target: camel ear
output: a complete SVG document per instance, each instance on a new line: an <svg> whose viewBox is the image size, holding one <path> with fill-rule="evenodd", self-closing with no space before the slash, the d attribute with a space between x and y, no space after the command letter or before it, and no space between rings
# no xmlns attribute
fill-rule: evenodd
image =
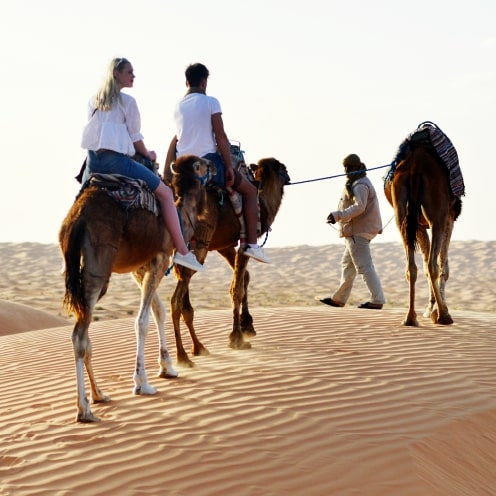
<svg viewBox="0 0 496 496"><path fill-rule="evenodd" d="M180 173L175 170L175 162L171 162L170 167L170 169L173 175L176 175Z"/></svg>

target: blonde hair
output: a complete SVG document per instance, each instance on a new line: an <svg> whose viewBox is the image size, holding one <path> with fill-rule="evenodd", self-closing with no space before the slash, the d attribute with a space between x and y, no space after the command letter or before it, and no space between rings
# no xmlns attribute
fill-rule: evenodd
<svg viewBox="0 0 496 496"><path fill-rule="evenodd" d="M129 61L125 58L114 58L109 64L106 77L103 84L96 93L95 102L95 108L101 111L107 111L111 110L112 106L121 99L120 90L115 77L115 71L121 72Z"/></svg>

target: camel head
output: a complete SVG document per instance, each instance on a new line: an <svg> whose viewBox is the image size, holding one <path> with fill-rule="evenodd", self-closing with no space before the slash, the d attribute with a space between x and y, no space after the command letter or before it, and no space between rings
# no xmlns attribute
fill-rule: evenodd
<svg viewBox="0 0 496 496"><path fill-rule="evenodd" d="M250 168L258 185L259 198L261 201L261 211L262 229L266 229L271 226L278 212L284 193L284 186L290 184L290 178L285 165L274 158L264 158L259 160L257 164L250 164Z"/></svg>
<svg viewBox="0 0 496 496"><path fill-rule="evenodd" d="M264 158L259 160L257 164L250 164L250 168L253 174L255 179L260 185L259 189L264 189L269 182L273 183L275 177L282 188L290 183L290 178L286 166L274 158Z"/></svg>
<svg viewBox="0 0 496 496"><path fill-rule="evenodd" d="M172 186L175 192L176 197L180 198L184 196L184 193L193 189L198 189L202 186L204 186L210 182L212 178L217 172L215 164L208 160L192 155L186 155L179 158L169 166L172 173Z"/></svg>

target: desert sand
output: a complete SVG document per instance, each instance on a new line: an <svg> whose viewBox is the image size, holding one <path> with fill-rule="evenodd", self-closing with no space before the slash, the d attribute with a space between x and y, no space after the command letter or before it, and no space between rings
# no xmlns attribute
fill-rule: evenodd
<svg viewBox="0 0 496 496"><path fill-rule="evenodd" d="M357 278L350 302L345 308L330 308L315 301L314 296L329 296L339 279L342 244L265 249L273 262L270 266L250 262L250 299L257 335L251 339L251 350L235 351L227 347L231 320L229 294L230 270L217 254L208 255L205 272L194 276L191 287L197 333L211 355L193 358L195 368L179 367L180 377L173 380L156 378L158 339L151 324L145 354L150 381L159 391L154 397L132 395L135 346L134 323L139 304L139 291L129 275L113 275L107 295L99 302L90 330L94 356L93 363L99 386L113 401L91 406L101 422L77 425L75 379L71 335L74 320L61 308L64 290L58 246L32 243L0 243L0 495L239 495L429 495L463 496L496 494L496 303L494 279L496 241L453 241L450 250L450 277L446 290L453 326L437 326L421 315L427 299L427 283L421 275L417 284L418 328L401 326L408 298L403 251L400 243L372 243L375 266L382 279L387 303L381 311L355 308L368 297L363 282ZM176 286L172 275L161 282L160 294L166 302ZM174 336L168 319L167 336L171 354L175 356ZM183 328L183 340L188 344L187 330Z"/></svg>

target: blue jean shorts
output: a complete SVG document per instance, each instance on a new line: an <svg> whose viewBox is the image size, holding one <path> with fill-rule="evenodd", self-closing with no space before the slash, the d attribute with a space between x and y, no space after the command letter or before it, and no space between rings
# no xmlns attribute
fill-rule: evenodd
<svg viewBox="0 0 496 496"><path fill-rule="evenodd" d="M216 175L212 177L211 183L216 186L224 188L226 179L225 178L225 165L223 160L219 153L209 153L201 157L209 160L215 164L217 171Z"/></svg>
<svg viewBox="0 0 496 496"><path fill-rule="evenodd" d="M118 174L136 179L140 179L144 181L152 191L156 190L160 183L160 177L155 174L149 169L143 165L133 160L130 156L112 151L103 151L99 153L89 150L87 165L82 182L85 183L91 173L112 174Z"/></svg>

